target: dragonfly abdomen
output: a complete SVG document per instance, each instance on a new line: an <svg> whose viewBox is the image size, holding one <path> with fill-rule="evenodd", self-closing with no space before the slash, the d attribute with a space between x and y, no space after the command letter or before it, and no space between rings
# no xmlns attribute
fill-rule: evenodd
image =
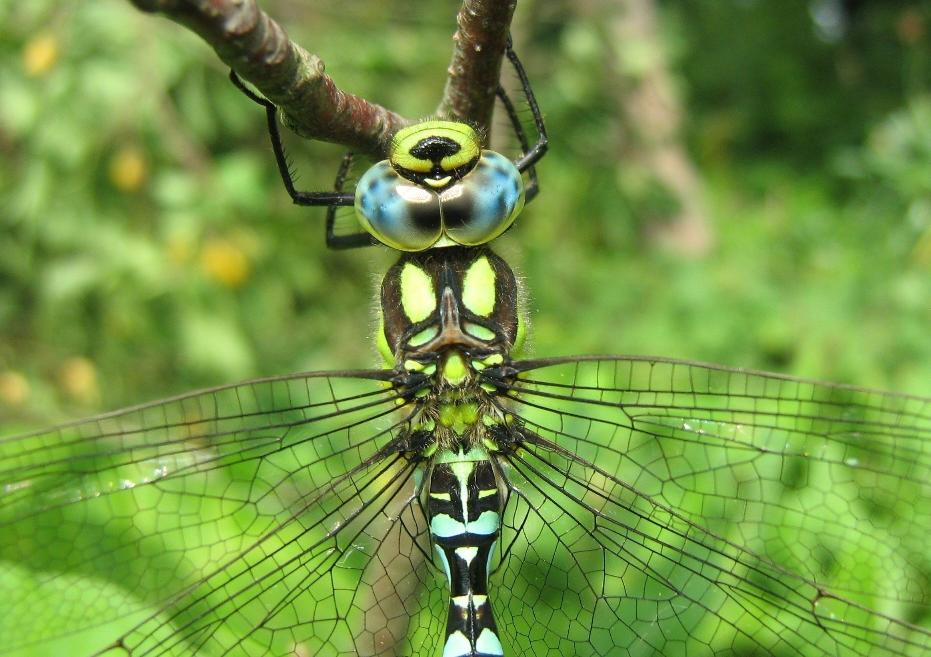
<svg viewBox="0 0 931 657"><path fill-rule="evenodd" d="M485 451L477 448L466 452L443 451L438 454L433 466L427 500L427 511L434 547L445 570L450 586L450 601L443 657L501 657L503 653L487 590L488 574L495 545L501 533L500 495L493 466Z"/></svg>

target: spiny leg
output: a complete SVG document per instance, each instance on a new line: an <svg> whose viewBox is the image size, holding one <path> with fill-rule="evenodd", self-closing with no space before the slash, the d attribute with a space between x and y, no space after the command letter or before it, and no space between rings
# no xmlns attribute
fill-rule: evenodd
<svg viewBox="0 0 931 657"><path fill-rule="evenodd" d="M298 205L307 206L352 206L354 202L354 195L343 193L339 190L330 192L313 192L299 191L295 187L282 142L277 122L277 108L271 101L256 94L248 89L236 73L231 70L229 76L232 83L251 100L265 108L268 130L278 169L284 185L293 202Z"/></svg>
<svg viewBox="0 0 931 657"><path fill-rule="evenodd" d="M496 93L504 108L508 116L521 147L522 157L531 151L527 137L526 132L523 128L515 107L504 88L499 85ZM525 203L529 203L537 194L539 190L539 185L535 167L532 163L525 168L529 181L525 189Z"/></svg>
<svg viewBox="0 0 931 657"><path fill-rule="evenodd" d="M535 126L538 133L538 140L534 146L528 150L524 154L515 164L519 171L523 172L540 160L547 151L548 145L548 139L544 122L538 105L527 75L522 64L513 49L511 38L509 34L505 52L506 56L517 74L527 101L530 108Z"/></svg>

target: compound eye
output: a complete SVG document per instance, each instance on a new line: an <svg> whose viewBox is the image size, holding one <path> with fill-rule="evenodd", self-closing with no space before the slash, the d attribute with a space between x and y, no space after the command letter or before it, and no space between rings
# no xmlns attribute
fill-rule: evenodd
<svg viewBox="0 0 931 657"><path fill-rule="evenodd" d="M355 210L363 228L381 242L392 248L403 251L420 251L429 248L442 236L442 226L439 199L435 193L410 182L400 176L392 167L386 159L367 170L355 187Z"/></svg>
<svg viewBox="0 0 931 657"><path fill-rule="evenodd" d="M520 173L509 159L493 151L484 151L474 169L459 183L441 193L440 199L444 228L449 238L461 245L474 246L488 242L502 234L512 223L524 206L524 189Z"/></svg>

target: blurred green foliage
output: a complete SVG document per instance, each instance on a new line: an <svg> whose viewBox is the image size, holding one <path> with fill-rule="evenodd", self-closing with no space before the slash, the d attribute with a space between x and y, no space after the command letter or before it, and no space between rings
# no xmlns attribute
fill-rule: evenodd
<svg viewBox="0 0 931 657"><path fill-rule="evenodd" d="M539 168L543 192L498 247L521 273L530 294L533 354L640 353L713 361L931 395L931 96L929 82L931 4L915 2L711 0L660 2L662 29L651 42L617 44L611 28L615 4L521 1L513 32L550 127L551 150ZM139 13L124 0L71 3L35 0L0 4L0 312L0 424L4 432L217 383L303 369L338 369L374 366L372 294L392 255L379 249L330 254L323 244L323 211L293 207L281 186L267 142L262 111L233 89L215 55L193 35L164 19ZM439 99L450 54L456 2L263 1L299 43L321 56L339 85L413 117L429 115ZM625 79L638 77L658 56L666 58L684 108L683 140L699 173L712 246L698 255L663 247L651 238L657 224L673 220L678 204L640 165L624 159L629 136L619 107ZM341 149L289 140L303 189L331 186ZM53 585L68 589L71 579L59 576Z"/></svg>
<svg viewBox="0 0 931 657"><path fill-rule="evenodd" d="M525 1L518 8L514 34L550 127L551 151L540 168L543 193L500 244L527 282L534 325L533 354L647 353L720 362L928 394L931 390L931 106L928 83L931 8L925 3L718 0L699 3L669 0L662 3L659 42L615 58L607 6ZM76 3L39 0L0 5L0 148L3 160L0 184L0 418L37 423L246 377L298 370L373 366L371 294L391 255L377 250L329 254L323 246L323 211L292 207L280 184L266 139L262 112L228 84L222 64L197 38L162 18L142 14L122 0ZM304 46L321 56L339 85L411 116L428 116L440 98L457 3L385 2L261 3ZM700 174L713 247L697 257L662 248L649 238L651 224L676 211L662 191L633 194L628 181L647 174L623 161L624 127L618 117L618 78L652 56L651 45L664 51L685 109L684 140ZM304 189L329 187L341 149L289 140Z"/></svg>

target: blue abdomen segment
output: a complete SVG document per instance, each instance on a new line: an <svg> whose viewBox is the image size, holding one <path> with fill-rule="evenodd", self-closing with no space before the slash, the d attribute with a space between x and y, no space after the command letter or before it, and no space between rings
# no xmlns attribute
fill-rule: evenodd
<svg viewBox="0 0 931 657"><path fill-rule="evenodd" d="M496 542L500 536L500 498L494 469L485 452L474 450L466 454L446 451L438 454L431 473L427 502L427 512L434 548L450 583L450 601L443 657L502 657L503 653L487 590L488 572Z"/></svg>

